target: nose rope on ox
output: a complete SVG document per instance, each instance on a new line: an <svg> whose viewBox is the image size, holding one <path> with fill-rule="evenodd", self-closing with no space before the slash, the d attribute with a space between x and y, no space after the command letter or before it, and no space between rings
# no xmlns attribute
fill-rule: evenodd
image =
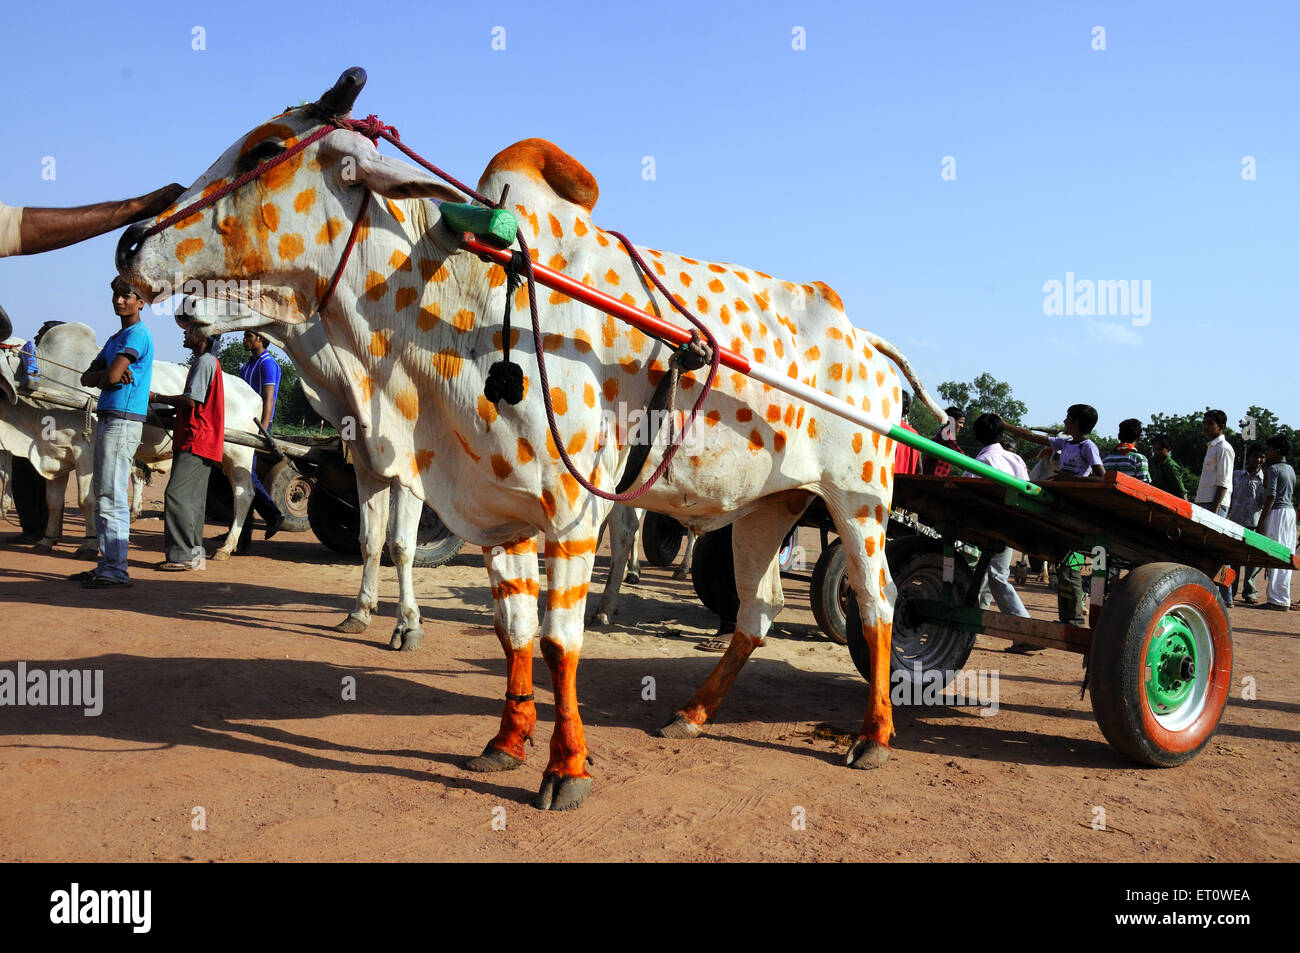
<svg viewBox="0 0 1300 953"><path fill-rule="evenodd" d="M667 471L710 392L719 369L720 349L712 332L667 290L658 277L651 271L626 236L613 231L643 275L649 278L668 302L694 325L698 333L675 351L670 375L708 365L709 371L683 427L673 427L672 439L659 465L638 488L612 494L597 487L577 469L560 434L552 402L537 305L535 274L526 241L521 230L517 235L520 264L527 278L533 334L542 394L551 436L566 469L584 489L605 500L618 503L630 502L649 491ZM211 206L299 153L337 129L347 129L365 136L377 145L379 137L385 139L415 162L488 208L501 208L500 204L484 196L432 164L402 142L396 128L384 123L373 114L359 120L330 115L314 104L307 106L324 121L325 125L276 156L265 161L216 190L135 235L128 229L118 247L119 272L146 239ZM329 301L346 266L372 195L367 189L334 274L316 309L319 314Z"/></svg>

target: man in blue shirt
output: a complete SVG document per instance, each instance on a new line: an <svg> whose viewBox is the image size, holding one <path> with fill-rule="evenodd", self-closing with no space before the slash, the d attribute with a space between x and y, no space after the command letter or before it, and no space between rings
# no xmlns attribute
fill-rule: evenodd
<svg viewBox="0 0 1300 953"><path fill-rule="evenodd" d="M118 276L111 283L113 308L121 322L121 330L111 336L80 380L83 386L100 388L94 455L94 493L96 504L96 531L101 555L96 569L70 576L87 588L109 588L131 586L127 569L130 511L130 468L141 439L143 421L147 415L153 363L153 337L140 317L145 301L133 292L126 280Z"/></svg>
<svg viewBox="0 0 1300 953"><path fill-rule="evenodd" d="M278 363L267 350L267 340L256 331L245 330L242 343L253 355L241 368L240 375L262 399L261 426L269 433L271 428L281 375L281 370ZM253 511L263 518L266 526L265 539L271 539L283 525L284 517L260 481L255 466L252 473L252 484L254 492ZM252 523L250 518L245 523L239 546L239 552L245 551L251 542Z"/></svg>

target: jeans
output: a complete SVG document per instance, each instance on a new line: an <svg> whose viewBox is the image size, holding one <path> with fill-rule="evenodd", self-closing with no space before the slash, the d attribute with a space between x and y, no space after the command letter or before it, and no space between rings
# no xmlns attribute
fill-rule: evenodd
<svg viewBox="0 0 1300 953"><path fill-rule="evenodd" d="M1021 617L1030 617L1015 589L1008 580L1012 551L1010 547L1005 547L990 560L987 576L988 587L1000 610L1004 613Z"/></svg>
<svg viewBox="0 0 1300 953"><path fill-rule="evenodd" d="M142 422L110 417L100 417L96 429L93 488L96 507L95 528L101 554L95 574L116 580L128 579L127 559L130 523L130 473L134 455L141 441Z"/></svg>

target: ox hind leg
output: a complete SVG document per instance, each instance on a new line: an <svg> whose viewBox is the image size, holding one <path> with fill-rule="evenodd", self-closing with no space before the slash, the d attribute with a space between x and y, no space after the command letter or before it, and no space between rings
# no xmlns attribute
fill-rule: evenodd
<svg viewBox="0 0 1300 953"><path fill-rule="evenodd" d="M510 770L522 764L526 757L526 745L531 744L536 715L533 688L533 647L538 628L537 597L539 592L536 541L531 537L508 546L483 547L494 604L494 628L505 654L507 666L506 697L499 732L487 745L481 755L468 761L465 766L469 771L486 772Z"/></svg>
<svg viewBox="0 0 1300 953"><path fill-rule="evenodd" d="M391 491L392 526L389 537L389 552L397 572L399 588L399 616L389 644L390 650L413 651L419 647L423 638L419 608L414 592L412 569L419 522L424 504L411 491L394 482Z"/></svg>
<svg viewBox="0 0 1300 953"><path fill-rule="evenodd" d="M34 548L39 551L51 551L61 538L64 510L64 503L70 471L66 470L45 482L45 499L49 517L43 532L43 537L36 542Z"/></svg>
<svg viewBox="0 0 1300 953"><path fill-rule="evenodd" d="M861 638L865 640L869 653L871 676L868 689L868 704L862 728L846 758L846 764L858 769L871 769L883 765L889 758L889 741L893 734L892 711L889 694L892 621L896 592L885 557L885 522L888 510L877 498L855 497L841 503L829 498L827 503L846 555L846 573L856 597L861 619Z"/></svg>
<svg viewBox="0 0 1300 953"><path fill-rule="evenodd" d="M622 505L613 507L606 521L610 530L611 564L602 595L591 621L596 625L609 626L617 610L617 603L626 570L634 556L637 532L644 510ZM637 582L628 573L628 581Z"/></svg>
<svg viewBox="0 0 1300 953"><path fill-rule="evenodd" d="M579 806L591 792L592 780L586 770L587 748L578 707L576 674L584 633L583 620L596 549L598 518L590 515L593 507L588 507L583 516L566 527L563 534L547 535L545 553L547 581L546 612L543 622L541 651L551 674L554 695L555 723L550 745L550 756L534 806L543 810L570 810Z"/></svg>
<svg viewBox="0 0 1300 953"><path fill-rule="evenodd" d="M756 509L737 520L733 527L733 547L736 587L740 602L735 631L726 651L711 673L690 699L658 733L662 737L679 739L697 737L703 730L706 722L714 716L749 656L761 644L784 603L779 573L778 556L781 544L812 499L812 493L800 492L767 499Z"/></svg>
<svg viewBox="0 0 1300 953"><path fill-rule="evenodd" d="M249 515L253 498L251 471L254 464L254 452L248 448L237 448L232 450L228 447L223 460L223 470L231 483L233 498L233 520L224 543L212 556L212 560L226 560L231 558L238 544L245 522Z"/></svg>
<svg viewBox="0 0 1300 953"><path fill-rule="evenodd" d="M673 579L686 579L690 571L693 561L693 557L696 540L696 533L688 528L687 533L686 551L680 564L674 571L672 575Z"/></svg>
<svg viewBox="0 0 1300 953"><path fill-rule="evenodd" d="M379 565L389 520L389 485L373 477L365 468L358 465L354 468L358 492L359 538L363 563L361 585L354 608L344 620L335 627L335 631L352 634L365 632L371 622L371 614L378 606L377 591Z"/></svg>

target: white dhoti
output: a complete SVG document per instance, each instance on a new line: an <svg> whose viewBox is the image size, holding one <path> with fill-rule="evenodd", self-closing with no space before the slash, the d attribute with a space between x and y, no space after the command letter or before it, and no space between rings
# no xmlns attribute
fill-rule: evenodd
<svg viewBox="0 0 1300 953"><path fill-rule="evenodd" d="M1293 553L1296 541L1296 511L1288 504L1271 510L1260 531L1269 538L1286 546ZM1289 607L1292 570L1288 569L1273 568L1268 570L1267 579L1267 602Z"/></svg>

